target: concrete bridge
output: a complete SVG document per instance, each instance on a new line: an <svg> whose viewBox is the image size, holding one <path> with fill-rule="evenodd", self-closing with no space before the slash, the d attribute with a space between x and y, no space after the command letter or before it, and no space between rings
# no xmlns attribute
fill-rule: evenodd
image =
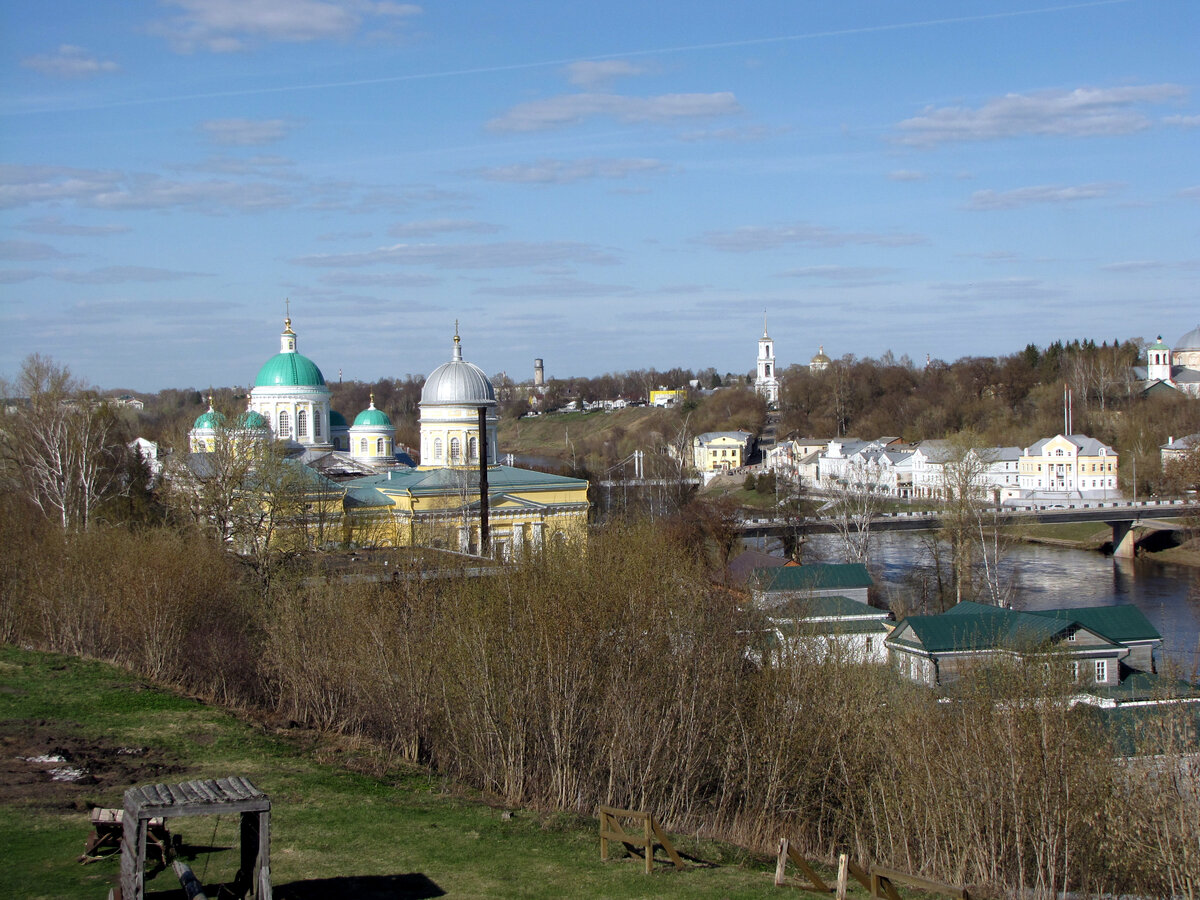
<svg viewBox="0 0 1200 900"><path fill-rule="evenodd" d="M1133 502L1123 501L1072 501L1062 504L1049 504L987 507L988 516L994 515L997 524L1012 525L1025 523L1064 524L1083 522L1102 522L1112 527L1114 556L1133 558L1136 547L1136 529L1162 529L1179 527L1156 520L1200 515L1200 499L1164 499ZM777 536L794 528L807 533L835 533L838 529L838 520L833 517L764 517L745 519L739 528L746 536ZM938 511L909 511L882 513L870 519L869 526L872 531L917 531L936 530L942 527L942 517Z"/></svg>

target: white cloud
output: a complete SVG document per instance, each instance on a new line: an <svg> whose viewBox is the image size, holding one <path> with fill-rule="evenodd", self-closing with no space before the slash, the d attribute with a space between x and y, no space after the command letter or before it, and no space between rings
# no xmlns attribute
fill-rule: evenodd
<svg viewBox="0 0 1200 900"><path fill-rule="evenodd" d="M1010 210L1043 203L1066 203L1105 197L1122 186L1112 183L1090 183L1076 186L1047 185L1026 187L1005 191L984 190L975 192L967 203L967 208L973 210Z"/></svg>
<svg viewBox="0 0 1200 900"><path fill-rule="evenodd" d="M919 182L927 180L927 176L924 172L913 170L896 170L888 173L888 178L893 181L902 182Z"/></svg>
<svg viewBox="0 0 1200 900"><path fill-rule="evenodd" d="M478 269L520 267L559 262L606 264L614 261L612 256L593 247L575 242L499 242L501 243L459 245L399 244L356 253L310 255L291 260L298 265L336 268L368 266L377 264L432 265L442 268Z"/></svg>
<svg viewBox="0 0 1200 900"><path fill-rule="evenodd" d="M338 271L321 275L318 279L321 283L335 286L360 287L369 286L392 287L426 287L439 283L439 279L432 276L404 272L396 273L371 273Z"/></svg>
<svg viewBox="0 0 1200 900"><path fill-rule="evenodd" d="M1186 89L1175 83L1111 88L1079 88L1070 91L1050 90L1025 94L1010 94L990 100L977 108L959 106L927 107L920 115L900 122L897 126L900 143L929 146L945 142L1001 139L1032 135L1077 137L1128 134L1150 127L1150 119L1137 107L1162 103L1186 96Z"/></svg>
<svg viewBox="0 0 1200 900"><path fill-rule="evenodd" d="M1200 200L1200 186L1193 186L1195 187L1184 188L1178 192L1178 196L1187 199Z"/></svg>
<svg viewBox="0 0 1200 900"><path fill-rule="evenodd" d="M662 162L652 159L596 159L562 160L545 159L531 164L517 164L476 170L474 174L489 181L534 184L565 184L593 178L624 178L632 174L661 173L667 168Z"/></svg>
<svg viewBox="0 0 1200 900"><path fill-rule="evenodd" d="M413 4L364 0L161 0L165 4L180 11L173 18L152 24L151 32L169 39L177 50L184 52L205 49L214 52L231 52L245 49L250 40L305 42L320 40L343 40L351 37L366 25L378 28L401 22L421 12L421 8Z"/></svg>
<svg viewBox="0 0 1200 900"><path fill-rule="evenodd" d="M893 268L882 267L822 265L789 270L779 273L782 277L810 279L842 283L875 283L881 278L894 274L897 270Z"/></svg>
<svg viewBox="0 0 1200 900"><path fill-rule="evenodd" d="M18 227L23 231L31 233L64 236L104 236L128 232L132 230L127 226L112 224L92 226L79 225L63 222L60 217L47 216L28 219Z"/></svg>
<svg viewBox="0 0 1200 900"><path fill-rule="evenodd" d="M738 128L702 129L696 129L683 132L678 135L679 139L688 142L715 141L740 142L757 142L785 133L790 129L784 128L769 128L765 126L757 125Z"/></svg>
<svg viewBox="0 0 1200 900"><path fill-rule="evenodd" d="M176 271L152 267L138 266L110 266L84 272L58 271L50 276L56 280L80 284L117 284L133 282L142 282L147 283L172 281L204 276L204 273Z"/></svg>
<svg viewBox="0 0 1200 900"><path fill-rule="evenodd" d="M567 67L567 75L570 83L587 88L607 84L619 77L628 77L643 74L647 69L627 60L615 59L609 60L591 61L587 60L570 63Z"/></svg>
<svg viewBox="0 0 1200 900"><path fill-rule="evenodd" d="M224 146L258 146L278 141L287 137L300 123L282 118L258 120L242 118L208 120L200 124L199 128L213 143Z"/></svg>
<svg viewBox="0 0 1200 900"><path fill-rule="evenodd" d="M0 260L17 261L30 261L66 258L70 254L65 254L50 245L39 242L15 240L0 241Z"/></svg>
<svg viewBox="0 0 1200 900"><path fill-rule="evenodd" d="M81 47L67 44L62 44L55 53L28 57L21 61L21 65L44 74L65 78L84 78L106 73L115 72L121 68L115 61L97 59Z"/></svg>
<svg viewBox="0 0 1200 900"><path fill-rule="evenodd" d="M797 245L821 247L835 247L849 245L872 245L892 247L907 246L925 243L926 239L918 235L843 232L824 226L804 224L781 226L742 226L731 231L720 231L708 232L695 239L700 243L718 250L733 252L745 252L775 249L786 246Z"/></svg>
<svg viewBox="0 0 1200 900"><path fill-rule="evenodd" d="M715 117L740 113L742 109L731 91L706 94L669 94L646 98L625 96L607 93L584 93L565 95L519 104L501 116L490 121L487 126L490 130L502 132L530 132L577 124L594 117L609 117L624 122L661 122L687 118Z"/></svg>
<svg viewBox="0 0 1200 900"><path fill-rule="evenodd" d="M1177 115L1165 117L1162 120L1164 124L1180 127L1200 127L1200 115Z"/></svg>
<svg viewBox="0 0 1200 900"><path fill-rule="evenodd" d="M285 207L295 202L295 197L278 185L259 182L240 182L228 180L184 181L168 179L154 174L130 173L51 166L0 165L0 208L24 206L37 203L71 201L82 207L105 209L161 209L187 207L211 213L230 210L249 211Z"/></svg>
<svg viewBox="0 0 1200 900"><path fill-rule="evenodd" d="M500 231L500 227L490 223L469 220L447 219L432 219L428 220L394 224L388 230L388 234L394 237L406 238L428 236L436 234L453 233L495 233Z"/></svg>
<svg viewBox="0 0 1200 900"><path fill-rule="evenodd" d="M951 300L974 302L1008 301L1026 299L1048 299L1060 297L1063 293L1060 289L1048 287L1041 280L1029 278L1011 278L995 280L964 282L946 282L930 284L930 288Z"/></svg>
<svg viewBox="0 0 1200 900"><path fill-rule="evenodd" d="M482 287L474 290L475 295L509 297L587 298L608 297L619 294L629 294L632 289L626 285L615 285L587 282L571 278L555 278L542 283L530 284L519 284L491 287Z"/></svg>

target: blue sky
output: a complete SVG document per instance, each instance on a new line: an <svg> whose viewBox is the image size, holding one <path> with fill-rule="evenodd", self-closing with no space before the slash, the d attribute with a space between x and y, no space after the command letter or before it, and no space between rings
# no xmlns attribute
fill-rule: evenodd
<svg viewBox="0 0 1200 900"><path fill-rule="evenodd" d="M5 0L0 8L0 375L11 376L28 353L47 353L92 384L140 389L246 384L277 347L287 297L302 349L332 378L371 380L427 372L446 359L457 318L467 359L524 379L539 356L553 377L672 365L750 371L765 309L781 365L807 361L821 344L830 355L942 357L1001 354L1062 338L1178 337L1200 322L1200 5L1188 0L1088 2L914 2L406 3L387 0L171 0L113 3Z"/></svg>

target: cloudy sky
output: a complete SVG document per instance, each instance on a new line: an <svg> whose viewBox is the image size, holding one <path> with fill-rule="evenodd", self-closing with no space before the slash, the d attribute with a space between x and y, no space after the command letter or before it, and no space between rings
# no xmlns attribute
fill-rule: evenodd
<svg viewBox="0 0 1200 900"><path fill-rule="evenodd" d="M829 355L996 355L1061 338L1165 337L1172 343L1200 321L1200 5L1190 0L1017 0L582 2L394 2L390 0L2 0L0 21L0 376L11 376L28 353L47 353L95 385L141 389L246 384L277 347L287 298L301 345L330 378L369 380L427 372L447 358L456 318L468 357L489 372L528 378L535 356L557 377L654 366L751 370L765 310L781 364L807 360L822 343Z"/></svg>

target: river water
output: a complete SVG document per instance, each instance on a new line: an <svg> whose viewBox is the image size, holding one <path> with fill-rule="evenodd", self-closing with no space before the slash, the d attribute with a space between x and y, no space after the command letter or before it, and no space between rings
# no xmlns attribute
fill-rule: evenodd
<svg viewBox="0 0 1200 900"><path fill-rule="evenodd" d="M1100 553L1033 544L1019 544L1010 548L1001 566L1002 576L1014 585L1014 607L1031 609L1123 604L1137 605L1164 638L1160 658L1194 673L1200 665L1200 568L1168 564L1142 558L1134 560L1115 559ZM929 563L920 534L899 532L873 534L870 567L884 582L885 594L906 588L905 582ZM806 548L806 558L840 561L841 547L834 535L811 535Z"/></svg>

